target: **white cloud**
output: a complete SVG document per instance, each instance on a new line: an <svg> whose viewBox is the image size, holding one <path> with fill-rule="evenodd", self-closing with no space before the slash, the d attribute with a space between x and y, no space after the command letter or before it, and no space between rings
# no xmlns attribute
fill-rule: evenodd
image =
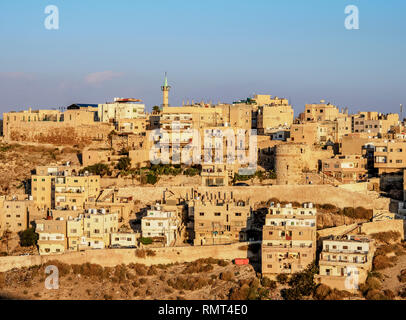
<svg viewBox="0 0 406 320"><path fill-rule="evenodd" d="M96 84L100 84L106 81L109 81L113 79L121 77L124 73L109 71L101 71L103 72L99 72L91 73L85 76L85 82L92 85Z"/></svg>
<svg viewBox="0 0 406 320"><path fill-rule="evenodd" d="M28 73L22 72L0 72L0 78L15 80L30 80L34 79L33 75Z"/></svg>

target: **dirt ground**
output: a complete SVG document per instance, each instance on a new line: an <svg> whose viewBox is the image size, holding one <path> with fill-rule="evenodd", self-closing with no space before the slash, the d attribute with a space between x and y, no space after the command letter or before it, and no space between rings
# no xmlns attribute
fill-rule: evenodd
<svg viewBox="0 0 406 320"><path fill-rule="evenodd" d="M77 155L77 150L69 147L53 148L35 145L9 144L0 143L0 194L24 194L26 190L27 182L30 179L32 170L39 165L45 165L53 163L71 161L72 164L80 164Z"/></svg>
<svg viewBox="0 0 406 320"><path fill-rule="evenodd" d="M104 275L93 266L94 271L79 271L72 269L67 272L67 265L58 266L60 275L59 280L59 290L50 290L45 288L45 266L15 270L0 274L0 297L4 299L51 300L149 300L157 299L164 300L182 299L227 300L232 289L240 288L243 284L252 281L258 281L253 267L249 265L238 266L223 260L205 262L178 264L164 266L148 267L141 265L118 266L114 268L104 268ZM278 288L269 291L269 299L281 299Z"/></svg>

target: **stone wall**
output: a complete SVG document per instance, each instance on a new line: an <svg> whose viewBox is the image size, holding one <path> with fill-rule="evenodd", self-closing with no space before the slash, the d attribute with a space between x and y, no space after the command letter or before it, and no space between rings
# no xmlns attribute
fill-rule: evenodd
<svg viewBox="0 0 406 320"><path fill-rule="evenodd" d="M281 201L287 201L291 202L296 201L301 203L310 202L317 204L324 204L328 203L341 208L348 207L363 207L367 209L388 209L390 200L386 198L378 198L375 194L369 193L368 194L349 191L328 185L283 185L279 186L264 186L238 187L233 186L227 187L199 187L195 188L189 187L129 187L120 189L120 194L127 196L131 196L145 204L161 200L164 192L168 194L172 193L177 197L181 197L188 200L193 197L193 190L203 195L207 193L212 193L217 197L224 198L224 194L228 197L232 194L235 199L250 199L252 204L267 201L272 198L276 198Z"/></svg>
<svg viewBox="0 0 406 320"><path fill-rule="evenodd" d="M242 242L237 244L209 246L199 246L155 248L151 249L157 254L152 257L140 258L136 256L136 249L115 249L93 250L82 252L65 253L60 255L34 256L18 256L0 257L0 272L5 272L15 268L28 267L34 265L39 265L54 260L69 264L82 264L87 262L102 265L100 266L111 267L121 264L137 263L144 264L148 266L152 265L189 262L197 260L201 258L210 258L232 260L236 258L245 258L255 256L247 249L242 250L238 248L249 245L246 243Z"/></svg>

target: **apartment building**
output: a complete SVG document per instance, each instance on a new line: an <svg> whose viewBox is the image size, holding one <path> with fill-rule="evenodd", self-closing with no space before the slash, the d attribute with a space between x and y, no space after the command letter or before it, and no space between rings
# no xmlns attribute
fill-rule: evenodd
<svg viewBox="0 0 406 320"><path fill-rule="evenodd" d="M316 282L324 284L332 288L349 291L356 291L359 285L365 282L369 272L372 268L372 263L375 250L375 245L373 240L365 236L348 235L337 237L331 237L322 241L322 250L319 261L319 275L315 277Z"/></svg>
<svg viewBox="0 0 406 320"><path fill-rule="evenodd" d="M50 219L48 220L36 220L35 223L36 227L35 231L39 236L37 244L39 248L39 254L42 255L60 254L64 253L67 248L67 240L66 236L67 232L67 226L66 222L63 218L59 218L55 220Z"/></svg>
<svg viewBox="0 0 406 320"><path fill-rule="evenodd" d="M67 229L68 245L69 251L79 251L91 249L102 249L111 245L111 234L117 232L118 228L118 213L107 213L105 209L89 209L75 218L71 218L67 220Z"/></svg>
<svg viewBox="0 0 406 320"><path fill-rule="evenodd" d="M145 105L139 102L142 102L137 99L133 99L115 98L113 102L98 105L98 115L101 122L106 122L115 123L120 121L118 120L129 119L135 119L146 118L145 112Z"/></svg>
<svg viewBox="0 0 406 320"><path fill-rule="evenodd" d="M257 123L258 134L269 134L276 129L286 129L290 128L293 122L294 118L294 113L293 108L289 104L287 99L281 99L277 97L268 101L267 99L258 99L262 103L258 108ZM263 105L264 102L268 102Z"/></svg>
<svg viewBox="0 0 406 320"><path fill-rule="evenodd" d="M302 271L315 260L316 250L316 219L317 211L311 203L304 204L303 208L294 208L290 203L283 207L279 204L272 203L268 211L263 229L262 254L262 272L264 275L291 274Z"/></svg>
<svg viewBox="0 0 406 320"><path fill-rule="evenodd" d="M167 211L158 204L151 207L151 209L147 211L147 215L141 219L141 225L142 237L147 238L152 238L155 240L160 240L167 246L173 245L179 235L178 233L181 223L181 222L176 211Z"/></svg>
<svg viewBox="0 0 406 320"><path fill-rule="evenodd" d="M326 159L322 161L322 172L327 175L343 183L354 183L360 181L365 181L367 177L367 159L360 155L338 155L331 159Z"/></svg>
<svg viewBox="0 0 406 320"><path fill-rule="evenodd" d="M111 236L111 242L110 246L113 247L125 247L129 248L132 247L136 247L137 241L140 235L139 233L129 232L121 232L117 233L112 233Z"/></svg>
<svg viewBox="0 0 406 320"><path fill-rule="evenodd" d="M321 100L319 104L305 104L305 112L300 115L300 120L304 122L310 122L331 121L335 121L337 118L346 116L346 112L340 112L339 108L334 105L325 102L325 100Z"/></svg>
<svg viewBox="0 0 406 320"><path fill-rule="evenodd" d="M203 164L201 174L202 182L202 186L217 187L228 186L230 180L234 175L234 169L235 165L219 164L214 163L212 164Z"/></svg>
<svg viewBox="0 0 406 320"><path fill-rule="evenodd" d="M355 133L360 133L365 132L373 136L378 136L380 137L389 132L389 130L399 124L399 114L383 114L376 112L360 112L357 114L352 116L352 131Z"/></svg>
<svg viewBox="0 0 406 320"><path fill-rule="evenodd" d="M15 197L10 198L5 196L0 196L0 235L6 230L16 233L26 230L29 226L29 208L32 204L32 201L25 199L19 199Z"/></svg>
<svg viewBox="0 0 406 320"><path fill-rule="evenodd" d="M194 245L211 245L233 243L248 240L248 230L250 230L253 217L251 208L249 201L231 199L225 200L226 199L203 198L199 197L188 202L189 216L194 219Z"/></svg>
<svg viewBox="0 0 406 320"><path fill-rule="evenodd" d="M404 168L406 168L406 141L384 140L386 141L378 141L373 143L372 145L374 149L373 153L374 159L374 168L378 170L378 174L397 172L403 171Z"/></svg>
<svg viewBox="0 0 406 320"><path fill-rule="evenodd" d="M83 208L85 201L97 197L100 191L100 176L94 175L76 173L76 171L62 170L58 167L51 167L46 171L40 171L31 177L31 193L35 204L39 207L62 209L72 209L74 210ZM67 167L62 167L62 169L66 169Z"/></svg>

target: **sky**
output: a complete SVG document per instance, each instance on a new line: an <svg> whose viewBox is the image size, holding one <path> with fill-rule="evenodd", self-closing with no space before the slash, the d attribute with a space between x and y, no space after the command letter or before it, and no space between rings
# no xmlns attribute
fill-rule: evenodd
<svg viewBox="0 0 406 320"><path fill-rule="evenodd" d="M171 86L170 104L176 106L189 99L228 103L257 94L269 94L290 99L296 113L303 112L305 103L318 103L322 98L340 107L348 107L350 111L373 110L385 113L398 112L400 103L406 104L406 1L401 0L195 0L0 0L0 113L13 110L58 108L75 103L103 103L117 97L132 97L142 99L149 109L162 103L161 87L165 71ZM359 30L347 30L343 24L347 16L344 11L347 5L356 5L359 10ZM59 13L59 30L46 30L44 22L48 15L44 9L49 5L57 6Z"/></svg>

